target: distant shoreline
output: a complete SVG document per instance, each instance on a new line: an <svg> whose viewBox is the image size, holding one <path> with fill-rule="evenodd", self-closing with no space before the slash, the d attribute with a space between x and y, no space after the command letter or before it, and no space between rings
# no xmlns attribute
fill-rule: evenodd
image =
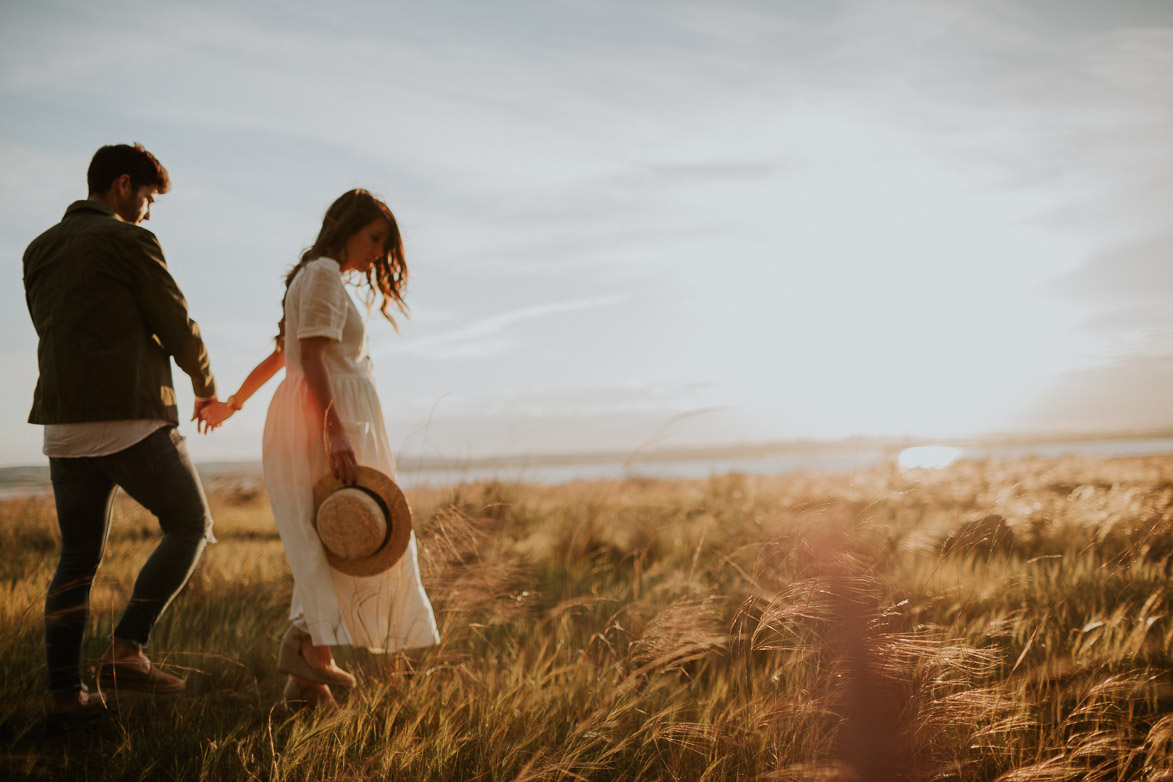
<svg viewBox="0 0 1173 782"><path fill-rule="evenodd" d="M999 434L955 438L893 437L854 437L835 440L802 440L703 446L604 451L505 455L459 459L438 457L402 457L398 463L416 465L420 471L478 468L540 466L561 466L626 462L655 462L746 459L797 456L829 456L865 451L886 451L894 454L907 448L930 445L945 445L969 450L1074 443L1105 443L1117 441L1154 440L1173 439L1173 427L1125 432L1105 432L1021 435Z"/></svg>
<svg viewBox="0 0 1173 782"><path fill-rule="evenodd" d="M1173 429L1156 429L1144 431L1045 435L994 435L964 438L921 438L859 437L828 441L803 440L759 443L567 453L514 454L460 458L405 455L398 459L399 470L406 483L456 483L512 475L540 483L557 483L570 480L637 475L662 475L666 477L687 477L716 472L791 472L798 470L839 472L865 468L894 458L905 449L930 445L942 445L960 449L963 459L1001 459L1026 457L1037 449L1043 456L1090 451L1103 458L1161 452L1165 443L1173 454ZM0 467L0 496L42 493L50 487L48 464ZM216 461L196 465L203 479L260 478L262 469L260 461Z"/></svg>

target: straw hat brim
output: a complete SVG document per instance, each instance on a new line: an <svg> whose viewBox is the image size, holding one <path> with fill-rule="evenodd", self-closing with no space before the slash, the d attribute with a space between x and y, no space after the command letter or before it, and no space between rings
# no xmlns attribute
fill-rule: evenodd
<svg viewBox="0 0 1173 782"><path fill-rule="evenodd" d="M388 511L389 534L382 547L370 556L354 559L347 559L337 556L323 545L323 550L331 567L343 573L354 576L372 576L383 572L391 567L402 557L408 546L412 530L411 510L404 494L392 479L375 469L360 465L356 469L357 480L354 485L345 484L329 473L316 482L313 488L313 500L314 508L313 525L317 532L317 512L323 501L331 494L339 489L356 486L366 489L379 497Z"/></svg>

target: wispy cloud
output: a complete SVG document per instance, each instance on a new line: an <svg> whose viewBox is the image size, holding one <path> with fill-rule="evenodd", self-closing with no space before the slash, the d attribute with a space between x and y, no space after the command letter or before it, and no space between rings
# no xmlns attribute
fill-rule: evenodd
<svg viewBox="0 0 1173 782"><path fill-rule="evenodd" d="M453 329L391 344L375 353L387 356L406 354L438 360L491 358L518 349L525 344L524 334L510 333L518 324L619 304L626 300L624 295L616 294L575 300L538 304L490 316Z"/></svg>
<svg viewBox="0 0 1173 782"><path fill-rule="evenodd" d="M505 399L484 393L466 395L449 403L450 412L460 415L472 415L479 414L516 416L531 419L539 419L558 416L593 416L624 412L643 412L676 413L693 409L702 404L700 394L712 387L709 383L685 384L661 383L643 386L624 386L604 385L588 390L570 388L552 389L532 393L514 392Z"/></svg>
<svg viewBox="0 0 1173 782"><path fill-rule="evenodd" d="M1168 303L1173 296L1173 265L1170 261L1170 253L1173 248L1173 231L1167 230L1095 254L1080 267L1061 278L1057 283L1064 292L1103 304L1141 304L1150 300L1157 300Z"/></svg>

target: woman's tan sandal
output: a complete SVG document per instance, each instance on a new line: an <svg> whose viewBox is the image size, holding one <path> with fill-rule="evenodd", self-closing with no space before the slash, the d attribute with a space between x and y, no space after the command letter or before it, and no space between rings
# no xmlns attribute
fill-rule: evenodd
<svg viewBox="0 0 1173 782"><path fill-rule="evenodd" d="M308 634L291 624L282 640L278 655L277 668L279 672L312 682L352 689L356 683L354 676L338 667L331 661L328 667L322 668L312 666L301 654L301 644L303 639L308 638Z"/></svg>

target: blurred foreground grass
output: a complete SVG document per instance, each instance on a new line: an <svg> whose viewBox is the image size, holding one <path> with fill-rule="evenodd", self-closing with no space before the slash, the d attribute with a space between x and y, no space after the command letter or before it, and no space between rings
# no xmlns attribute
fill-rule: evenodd
<svg viewBox="0 0 1173 782"><path fill-rule="evenodd" d="M962 463L944 470L898 473L889 468L850 475L729 476L699 481L631 481L542 487L490 483L410 492L421 549L421 568L441 626L442 643L429 650L384 657L343 649L338 656L361 680L338 714L290 717L282 708L275 656L292 584L263 492L243 482L209 486L218 539L152 636L152 658L187 672L188 690L177 698L125 696L107 721L64 738L46 736L39 716L44 688L41 604L57 556L52 500L36 498L0 501L0 779L437 779L1110 780L1173 779L1173 630L1167 586L1173 547L1173 456L1138 459ZM153 518L121 496L94 593L87 654L97 656L157 535Z"/></svg>

